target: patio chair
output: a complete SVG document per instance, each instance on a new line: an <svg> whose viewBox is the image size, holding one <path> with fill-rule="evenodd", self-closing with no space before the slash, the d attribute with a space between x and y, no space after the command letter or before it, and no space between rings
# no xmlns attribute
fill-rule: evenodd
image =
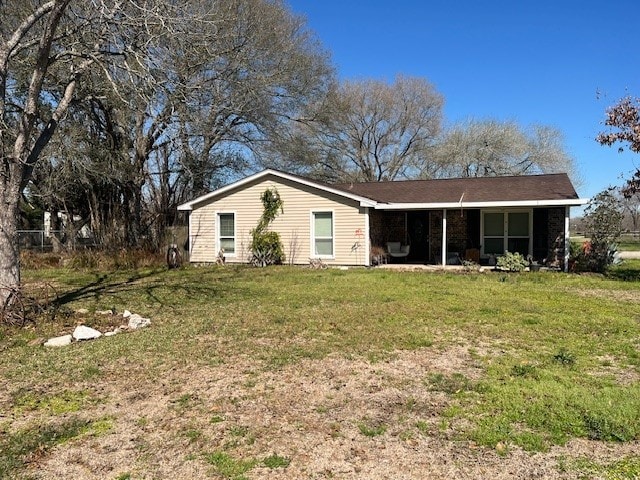
<svg viewBox="0 0 640 480"><path fill-rule="evenodd" d="M406 260L406 258L409 254L410 249L410 245L402 245L401 242L387 242L387 249L388 255L392 258L398 258Z"/></svg>

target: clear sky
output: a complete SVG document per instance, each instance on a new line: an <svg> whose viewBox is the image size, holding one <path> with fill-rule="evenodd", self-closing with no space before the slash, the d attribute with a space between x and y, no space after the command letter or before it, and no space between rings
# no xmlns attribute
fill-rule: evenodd
<svg viewBox="0 0 640 480"><path fill-rule="evenodd" d="M540 0L536 1L504 0L287 0L294 13L305 16L310 27L330 54L340 79L376 78L392 81L396 74L425 77L445 96L445 124L473 118L513 120L524 126L538 124L555 126L564 133L567 150L576 160L584 181L578 192L581 197L590 197L610 185L622 185L621 177L640 165L640 155L618 152L618 148L601 147L593 138L602 130L606 108L625 95L640 96L640 0Z"/></svg>

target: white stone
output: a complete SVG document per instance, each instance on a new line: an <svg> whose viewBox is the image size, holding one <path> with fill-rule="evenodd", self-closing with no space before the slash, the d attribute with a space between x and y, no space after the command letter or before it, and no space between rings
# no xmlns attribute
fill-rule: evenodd
<svg viewBox="0 0 640 480"><path fill-rule="evenodd" d="M103 336L108 337L116 335L122 332L122 327L116 327L111 331L105 332Z"/></svg>
<svg viewBox="0 0 640 480"><path fill-rule="evenodd" d="M128 323L128 327L133 330L140 328L146 327L146 326L150 325L151 321L149 318L144 318L138 314L131 314Z"/></svg>
<svg viewBox="0 0 640 480"><path fill-rule="evenodd" d="M48 339L44 344L44 346L51 347L55 347L66 346L72 343L72 335L67 334L69 335L65 335Z"/></svg>
<svg viewBox="0 0 640 480"><path fill-rule="evenodd" d="M99 315L112 315L113 313L113 311L111 310L97 310L95 313Z"/></svg>
<svg viewBox="0 0 640 480"><path fill-rule="evenodd" d="M123 313L123 318L127 318L131 316L132 315L130 311L125 309Z"/></svg>
<svg viewBox="0 0 640 480"><path fill-rule="evenodd" d="M89 310L85 308L78 308L80 309L76 309L75 313L80 314L88 314L89 312Z"/></svg>
<svg viewBox="0 0 640 480"><path fill-rule="evenodd" d="M103 335L98 331L90 327L82 325L77 326L72 335L74 339L79 340L89 340L98 338Z"/></svg>

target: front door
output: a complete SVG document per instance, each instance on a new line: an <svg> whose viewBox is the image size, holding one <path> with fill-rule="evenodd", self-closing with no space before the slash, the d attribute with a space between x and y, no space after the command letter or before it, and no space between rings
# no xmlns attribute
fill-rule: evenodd
<svg viewBox="0 0 640 480"><path fill-rule="evenodd" d="M428 261L429 247L428 241L429 237L429 211L411 211L407 213L407 226L410 243L410 252L408 258L409 261L420 262L424 262Z"/></svg>

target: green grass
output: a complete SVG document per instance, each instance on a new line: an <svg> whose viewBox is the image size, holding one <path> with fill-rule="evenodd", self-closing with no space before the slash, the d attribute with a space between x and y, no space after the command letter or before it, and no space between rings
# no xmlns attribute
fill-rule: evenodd
<svg viewBox="0 0 640 480"><path fill-rule="evenodd" d="M263 459L263 464L267 467L271 469L282 468L286 468L290 463L290 458L280 456L276 454L273 454Z"/></svg>
<svg viewBox="0 0 640 480"><path fill-rule="evenodd" d="M618 242L618 251L640 251L640 238L637 237L631 234L622 234Z"/></svg>
<svg viewBox="0 0 640 480"><path fill-rule="evenodd" d="M213 453L206 455L206 460L213 466L216 473L225 479L232 480L242 480L247 478L243 475L253 469L258 464L257 460L250 459L250 460L237 459L225 452L213 452Z"/></svg>
<svg viewBox="0 0 640 480"><path fill-rule="evenodd" d="M20 470L26 462L33 462L44 455L55 446L63 443L91 431L92 423L76 418L69 418L61 422L32 425L22 428L16 431L4 431L4 428L0 427L0 478L14 478L15 472Z"/></svg>
<svg viewBox="0 0 640 480"><path fill-rule="evenodd" d="M366 421L362 422L359 422L357 426L361 434L367 437L374 437L382 435L386 432L387 428L385 425L377 423L373 423Z"/></svg>
<svg viewBox="0 0 640 480"><path fill-rule="evenodd" d="M30 390L19 390L13 394L13 400L14 410L18 413L25 411L43 411L55 415L79 411L82 407L93 402L90 398L88 392L84 390L80 391L72 391L66 390L56 394L43 394Z"/></svg>
<svg viewBox="0 0 640 480"><path fill-rule="evenodd" d="M457 436L499 450L513 444L531 451L542 451L576 437L612 442L640 441L640 386L637 381L623 382L614 373L637 375L640 371L640 303L640 261L616 266L607 276L558 274L546 272L521 274L472 274L405 272L360 269L319 271L284 267L257 269L238 267L187 268L180 270L151 269L110 273L50 269L23 272L27 285L33 281L50 282L59 294L61 307L70 310L83 307L93 311L114 307L118 312L128 309L153 319L150 329L53 350L27 345L33 338L66 333L75 325L72 317L59 316L54 322L43 322L29 330L3 330L0 334L0 374L10 388L10 404L0 406L13 412L42 411L49 415L74 412L96 395L74 387L70 379L90 378L93 383L108 382L126 363L128 379L163 377L163 373L181 368L214 367L239 354L254 359L256 369L276 370L304 359L321 359L329 355L366 358L373 363L386 360L398 350L429 349L445 351L459 344L483 351L476 357L481 368L480 377L472 380L459 373L435 373L424 380L425 389L447 396L450 405L442 414L442 425ZM226 451L209 454L207 460L222 478L242 478L258 461L237 459ZM12 433L2 463L18 469L34 440L19 440L25 433ZM252 445L256 437L245 427L230 426L225 449ZM201 407L197 396L187 392L172 397L171 408L179 412ZM380 436L395 425L360 423L358 427L363 436ZM195 429L183 432L187 439L197 444L202 432ZM209 415L212 424L224 425L224 416ZM29 433L45 436L44 445L52 445L49 433ZM43 390L36 396L28 394L36 385ZM54 438L71 438L76 430L66 427L72 432ZM427 432L426 423L417 430ZM605 365L608 371L596 375Z"/></svg>
<svg viewBox="0 0 640 480"><path fill-rule="evenodd" d="M614 279L635 282L640 280L640 259L634 259L630 260L624 260L621 264L611 267L607 274L608 277Z"/></svg>
<svg viewBox="0 0 640 480"><path fill-rule="evenodd" d="M626 241L622 241L617 244L618 247L618 251L640 251L640 242L635 241L633 242Z"/></svg>
<svg viewBox="0 0 640 480"><path fill-rule="evenodd" d="M629 456L617 461L606 463L598 462L588 458L583 458L575 460L571 462L563 462L562 468L565 470L573 470L578 471L582 476L579 478L591 478L595 477L607 480L637 480L640 476L640 456Z"/></svg>
<svg viewBox="0 0 640 480"><path fill-rule="evenodd" d="M587 377L580 373L570 372L550 365L539 370L538 378L520 377L508 377L502 368L490 369L488 378L480 383L476 391L460 403L469 409L464 413L475 425L468 434L479 444L494 447L501 442L517 445L527 450L545 451L552 444L563 444L572 437L582 437L597 440L620 442L640 439L640 389L639 385L621 386L610 380L604 381Z"/></svg>

